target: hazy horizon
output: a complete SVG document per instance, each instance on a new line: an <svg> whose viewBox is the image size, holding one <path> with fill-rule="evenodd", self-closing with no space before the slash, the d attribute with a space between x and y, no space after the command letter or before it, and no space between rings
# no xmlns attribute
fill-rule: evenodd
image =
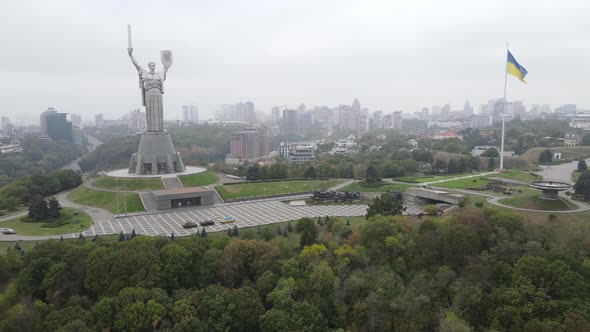
<svg viewBox="0 0 590 332"><path fill-rule="evenodd" d="M11 2L0 14L1 41L5 51L0 54L0 65L5 76L0 86L6 98L0 114L14 121L38 122L38 115L50 105L63 112L81 114L85 122L99 112L107 118L117 118L141 105L137 74L127 55L127 23L133 26L134 55L143 66L154 60L160 70L159 50L168 49L174 51L174 64L168 74L164 99L164 118L180 118L182 104L196 104L203 119L210 118L220 105L250 100L256 104L256 109L268 113L272 106L334 106L351 103L356 98L370 110L415 112L422 108L450 104L452 110L461 109L467 99L477 111L479 105L503 95L506 40L517 60L528 70L527 86L509 76L507 99L524 101L528 108L533 104L549 104L554 107L569 103L590 108L590 97L582 80L590 74L589 55L585 34L590 28L583 0L561 3L532 1L512 2L421 1L409 3L328 1L324 2L301 1L294 3L220 1L212 3L183 1L159 2L137 1L120 2L111 0L102 2L58 1Z"/></svg>

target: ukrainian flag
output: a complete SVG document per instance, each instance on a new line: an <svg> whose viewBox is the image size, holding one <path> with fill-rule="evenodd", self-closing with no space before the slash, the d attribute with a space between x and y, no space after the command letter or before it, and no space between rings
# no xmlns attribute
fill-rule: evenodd
<svg viewBox="0 0 590 332"><path fill-rule="evenodd" d="M511 51L508 51L507 62L507 73L512 75L518 78L524 83L527 83L523 80L527 74L527 70L518 63L510 52Z"/></svg>

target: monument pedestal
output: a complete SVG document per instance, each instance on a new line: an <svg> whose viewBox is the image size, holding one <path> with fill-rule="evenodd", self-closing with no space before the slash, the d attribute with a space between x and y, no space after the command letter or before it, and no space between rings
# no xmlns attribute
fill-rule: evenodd
<svg viewBox="0 0 590 332"><path fill-rule="evenodd" d="M132 155L128 172L139 175L148 174L156 175L157 174L169 174L186 171L180 154L176 152L171 139L168 133L163 131L157 131L155 132L147 132L142 134L138 151Z"/></svg>

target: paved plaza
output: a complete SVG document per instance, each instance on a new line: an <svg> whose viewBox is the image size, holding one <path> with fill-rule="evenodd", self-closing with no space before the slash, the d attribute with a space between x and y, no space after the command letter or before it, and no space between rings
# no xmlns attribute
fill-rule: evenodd
<svg viewBox="0 0 590 332"><path fill-rule="evenodd" d="M188 221L200 222L206 220L214 220L216 225L206 226L208 232L227 230L235 225L239 228L251 227L261 225L265 225L299 219L304 217L333 216L362 216L366 214L367 205L321 205L293 206L277 201L266 201L264 202L247 202L239 204L225 205L188 210L180 210L172 212L132 216L106 220L96 221L92 227L82 233L86 236L117 234L121 232L129 234L134 229L137 234L154 236L158 235L167 236L173 235L178 236L187 236L202 230L201 226L189 229L185 229L181 226ZM226 215L236 218L234 223L224 224L220 222Z"/></svg>

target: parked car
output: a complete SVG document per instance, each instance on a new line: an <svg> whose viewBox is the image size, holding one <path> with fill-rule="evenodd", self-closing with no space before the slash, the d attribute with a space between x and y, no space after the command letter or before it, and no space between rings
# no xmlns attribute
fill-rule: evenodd
<svg viewBox="0 0 590 332"><path fill-rule="evenodd" d="M208 226L213 225L216 223L212 220L207 220L199 222L200 225L203 226Z"/></svg>
<svg viewBox="0 0 590 332"><path fill-rule="evenodd" d="M14 229L8 228L2 228L2 234L7 235L12 235L16 234L16 231L12 230Z"/></svg>
<svg viewBox="0 0 590 332"><path fill-rule="evenodd" d="M232 216L225 216L222 220L221 222L224 224L228 223L232 223L236 221Z"/></svg>
<svg viewBox="0 0 590 332"><path fill-rule="evenodd" d="M186 221L188 222L184 223L182 227L185 228L192 228L197 227L200 225L193 221Z"/></svg>

